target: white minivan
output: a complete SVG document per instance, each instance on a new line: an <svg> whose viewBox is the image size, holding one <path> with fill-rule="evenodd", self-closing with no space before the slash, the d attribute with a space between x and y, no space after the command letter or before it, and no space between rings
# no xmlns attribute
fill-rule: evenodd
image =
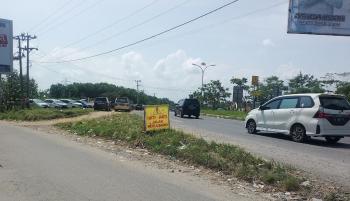
<svg viewBox="0 0 350 201"><path fill-rule="evenodd" d="M253 134L260 131L267 132L281 133L290 135L295 142L303 142L311 137L324 137L330 143L335 143L346 136L350 136L350 105L344 96L332 94L309 94L299 94L279 96L267 102L258 108L251 111L247 116L245 120L245 126L247 129L248 133Z"/></svg>

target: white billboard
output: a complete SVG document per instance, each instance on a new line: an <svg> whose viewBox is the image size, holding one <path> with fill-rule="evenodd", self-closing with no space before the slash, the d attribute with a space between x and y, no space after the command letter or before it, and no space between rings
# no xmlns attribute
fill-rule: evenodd
<svg viewBox="0 0 350 201"><path fill-rule="evenodd" d="M350 36L350 0L290 0L289 11L288 29L288 33L310 34L329 35L335 35Z"/></svg>
<svg viewBox="0 0 350 201"><path fill-rule="evenodd" d="M13 71L13 32L12 21L3 19L0 19L0 74L5 74Z"/></svg>

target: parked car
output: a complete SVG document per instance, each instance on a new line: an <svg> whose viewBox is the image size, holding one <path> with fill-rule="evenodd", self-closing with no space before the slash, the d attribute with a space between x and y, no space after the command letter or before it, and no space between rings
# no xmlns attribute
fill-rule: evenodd
<svg viewBox="0 0 350 201"><path fill-rule="evenodd" d="M196 99L182 99L176 104L175 109L175 116L179 115L182 119L186 114L189 117L194 116L198 119L200 115L200 104L198 100Z"/></svg>
<svg viewBox="0 0 350 201"><path fill-rule="evenodd" d="M76 100L76 102L81 103L83 108L93 108L93 103L88 103L87 101L83 100Z"/></svg>
<svg viewBox="0 0 350 201"><path fill-rule="evenodd" d="M51 108L58 108L63 109L68 108L68 105L65 103L59 100L55 99L46 99L45 101L49 106Z"/></svg>
<svg viewBox="0 0 350 201"><path fill-rule="evenodd" d="M126 97L122 97L120 98L116 98L114 104L114 110L117 111L131 111L132 109L132 104L131 104L129 99Z"/></svg>
<svg viewBox="0 0 350 201"><path fill-rule="evenodd" d="M93 105L94 110L101 110L110 111L111 109L111 105L108 98L106 97L96 97L94 103L94 107Z"/></svg>
<svg viewBox="0 0 350 201"><path fill-rule="evenodd" d="M80 103L74 100L68 99L61 99L59 100L67 104L68 108L83 108L83 105Z"/></svg>
<svg viewBox="0 0 350 201"><path fill-rule="evenodd" d="M257 109L252 110L246 117L245 123L248 133L252 134L261 131L280 133L290 135L293 140L297 142L303 142L307 140L311 137L324 137L328 143L335 143L345 136L350 136L350 105L346 98L340 95L322 94L300 94L296 95L291 95L281 96L273 99L264 104Z"/></svg>
<svg viewBox="0 0 350 201"><path fill-rule="evenodd" d="M145 107L141 104L135 104L134 108L136 109L134 110L143 110L144 108Z"/></svg>
<svg viewBox="0 0 350 201"><path fill-rule="evenodd" d="M48 108L49 106L49 104L48 104L42 100L40 99L30 99L29 102L30 106L33 107Z"/></svg>

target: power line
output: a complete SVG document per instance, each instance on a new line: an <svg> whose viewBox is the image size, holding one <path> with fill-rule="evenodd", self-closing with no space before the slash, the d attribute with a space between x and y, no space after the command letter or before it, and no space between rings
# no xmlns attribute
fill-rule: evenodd
<svg viewBox="0 0 350 201"><path fill-rule="evenodd" d="M66 1L65 1L62 6L61 6L56 10L46 17L41 21L35 25L33 26L29 29L30 31L31 32L38 28L39 27L43 24L50 20L52 17L58 13L67 6L70 5L68 4L73 2L70 0Z"/></svg>
<svg viewBox="0 0 350 201"><path fill-rule="evenodd" d="M180 24L171 28L165 30L161 32L150 36L140 40L123 46L107 51L93 55L79 58L77 59L66 60L53 62L40 62L43 63L66 63L70 62L79 61L85 60L97 57L115 52L125 48L130 47L149 40L157 37L164 34L177 29L191 23L209 15L218 11L235 3L239 1L240 0L233 0L235 1L230 1L230 2L223 5L215 9L205 13L199 16Z"/></svg>
<svg viewBox="0 0 350 201"><path fill-rule="evenodd" d="M148 8L155 4L155 3L159 1L160 0L153 0L152 2L134 11L130 14L119 19L106 26L105 26L98 30L87 35L86 36L72 42L64 46L62 49L69 47L84 41L106 30L128 19L138 14ZM47 56L49 55L45 55L45 56L41 58L41 59ZM52 55L53 53L49 54ZM55 50L54 54L56 52Z"/></svg>
<svg viewBox="0 0 350 201"><path fill-rule="evenodd" d="M145 20L139 23L124 30L116 33L108 37L103 39L83 48L79 49L79 51L83 51L84 50L92 48L90 47L95 47L111 39L121 35L129 32L137 28L154 20L182 6L192 0L186 0L181 3L174 6L169 9L168 9L163 12ZM67 57L73 55L70 53L71 54L61 57L63 59Z"/></svg>
<svg viewBox="0 0 350 201"><path fill-rule="evenodd" d="M150 45L148 43L147 47L153 46L160 42L169 41L173 39L189 35L202 32L203 30L207 30L207 29L223 25L224 24L231 22L235 20L241 19L248 16L254 15L254 14L263 12L282 5L288 4L288 2L283 1L266 7L257 9L243 14L232 17L207 25L203 26L199 28L193 29L189 31L182 33L170 37L164 38L166 39L156 41L155 43Z"/></svg>
<svg viewBox="0 0 350 201"><path fill-rule="evenodd" d="M55 27L54 23L55 23L61 19L68 14L72 12L82 4L84 3L84 0L80 0L77 4L75 4L67 10L66 10L62 13L61 13L58 15L48 23L44 24L46 25L42 27L36 32L46 32L52 28L53 27ZM50 28L47 28L48 27Z"/></svg>
<svg viewBox="0 0 350 201"><path fill-rule="evenodd" d="M77 17L81 15L90 9L91 9L100 4L104 1L106 0L97 0L96 2L85 8L81 10L77 13L70 17L52 26L48 29L45 31L41 33L41 38L42 36L42 35L48 32L49 32L54 29L67 22L68 21L73 20L71 19Z"/></svg>

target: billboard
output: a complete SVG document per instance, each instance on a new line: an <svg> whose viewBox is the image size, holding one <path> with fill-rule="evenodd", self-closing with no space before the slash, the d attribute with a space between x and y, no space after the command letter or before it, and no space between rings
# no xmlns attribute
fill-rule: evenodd
<svg viewBox="0 0 350 201"><path fill-rule="evenodd" d="M9 73L13 71L13 32L12 21L3 19L0 19L0 74L4 74Z"/></svg>
<svg viewBox="0 0 350 201"><path fill-rule="evenodd" d="M235 102L239 104L243 102L243 87L239 86L234 86L233 89L233 102Z"/></svg>
<svg viewBox="0 0 350 201"><path fill-rule="evenodd" d="M144 123L145 131L153 131L157 130L168 129L170 128L169 109L169 105L146 105L144 109Z"/></svg>
<svg viewBox="0 0 350 201"><path fill-rule="evenodd" d="M288 33L308 34L329 35L335 35L350 36L350 0L290 0L289 11L288 29Z"/></svg>

